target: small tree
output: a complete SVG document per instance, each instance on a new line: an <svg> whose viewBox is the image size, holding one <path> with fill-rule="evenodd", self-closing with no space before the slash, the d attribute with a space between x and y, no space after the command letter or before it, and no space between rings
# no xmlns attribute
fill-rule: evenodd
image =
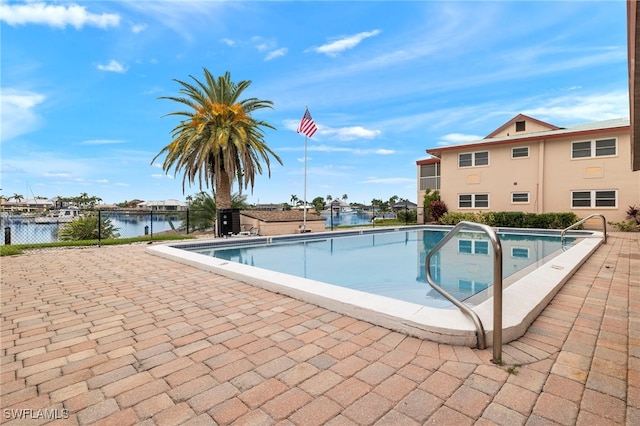
<svg viewBox="0 0 640 426"><path fill-rule="evenodd" d="M108 217L100 220L100 233L98 230L98 217L95 215L90 215L75 219L69 223L64 225L58 232L60 239L64 241L87 240L92 240L96 239L100 236L101 239L108 239L117 238L120 236L117 232L120 228L115 228Z"/></svg>
<svg viewBox="0 0 640 426"><path fill-rule="evenodd" d="M424 213L424 220L425 222L433 220L437 221L440 216L437 218L434 217L431 210L431 202L436 201L440 201L440 194L438 190L433 190L426 192L423 201Z"/></svg>

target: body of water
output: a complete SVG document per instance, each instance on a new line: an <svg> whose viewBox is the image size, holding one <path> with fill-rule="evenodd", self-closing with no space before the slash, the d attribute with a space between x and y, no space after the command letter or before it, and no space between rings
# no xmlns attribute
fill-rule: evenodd
<svg viewBox="0 0 640 426"><path fill-rule="evenodd" d="M103 213L101 217L109 219L121 238L133 237L172 230L172 224L175 229L179 229L183 222L178 215L161 215L153 214L153 221L150 214L129 214ZM44 243L60 241L58 237L58 231L64 227L67 223L35 223L34 218L15 216L1 218L1 226L6 235L6 228L10 228L11 238L11 244L27 244ZM0 243L5 244L5 238L2 237Z"/></svg>

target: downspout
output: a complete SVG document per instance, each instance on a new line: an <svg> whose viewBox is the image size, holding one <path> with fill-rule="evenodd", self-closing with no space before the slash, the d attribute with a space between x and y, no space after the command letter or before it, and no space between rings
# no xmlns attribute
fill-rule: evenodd
<svg viewBox="0 0 640 426"><path fill-rule="evenodd" d="M537 196L537 200L536 213L544 213L544 182L545 178L544 173L544 169L545 145L545 141L543 138L539 143L539 150L538 175Z"/></svg>

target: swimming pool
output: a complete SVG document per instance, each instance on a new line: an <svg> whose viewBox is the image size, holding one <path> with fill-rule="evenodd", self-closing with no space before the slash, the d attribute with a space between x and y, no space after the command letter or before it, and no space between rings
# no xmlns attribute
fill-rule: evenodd
<svg viewBox="0 0 640 426"><path fill-rule="evenodd" d="M413 335L445 343L475 345L474 325L426 283L424 261L426 254L452 227L403 227L397 228L268 237L233 238L151 247L150 252L202 268L384 326ZM570 249L564 251L560 243L559 232L523 230L498 230L502 245L505 288L503 295L503 340L510 341L522 334L561 286L599 244L596 232L584 232ZM479 232L461 232L435 256L431 274L441 286L458 298L474 306L489 336L492 330L491 287L493 280L491 246L486 237Z"/></svg>
<svg viewBox="0 0 640 426"><path fill-rule="evenodd" d="M190 248L190 251L221 259L349 288L433 307L448 308L454 306L430 287L426 281L424 265L426 255L446 234L445 230L409 229L399 232L383 232L349 235L331 238L324 236L313 236L304 239L265 241L249 245L220 245ZM477 303L493 281L491 244L485 234L474 232L466 232L456 235L453 244L445 247L446 252L436 258L431 272L438 284L462 301ZM505 255L503 259L504 279L562 250L559 236L547 235L504 234L500 235Z"/></svg>

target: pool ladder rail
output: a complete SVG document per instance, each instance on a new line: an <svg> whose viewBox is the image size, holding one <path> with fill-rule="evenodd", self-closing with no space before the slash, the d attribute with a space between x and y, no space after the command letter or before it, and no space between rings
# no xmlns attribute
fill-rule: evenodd
<svg viewBox="0 0 640 426"><path fill-rule="evenodd" d="M464 229L473 229L484 231L490 239L493 249L493 275L494 279L493 288L493 357L492 362L499 364L502 362L502 299L503 291L502 268L502 248L500 240L495 230L487 225L472 222L460 221L427 255L425 261L425 268L426 278L429 285L451 302L473 321L476 331L478 349L486 349L486 334L482 323L478 315L469 307L461 302L437 284L436 284L431 275L431 258L450 240L460 231ZM607 230L605 217L601 214L593 214L586 217L561 231L561 241L563 248L565 244L565 236L568 231L584 223L594 217L599 217L602 223L603 231L603 243L607 244Z"/></svg>
<svg viewBox="0 0 640 426"><path fill-rule="evenodd" d="M486 349L486 334L482 323L477 313L457 299L437 284L436 284L431 275L431 258L450 240L460 231L464 229L473 229L484 231L488 236L491 242L493 249L493 280L493 357L492 362L499 364L502 362L502 292L503 288L502 275L502 246L495 230L490 226L473 222L461 221L437 244L433 248L427 255L425 261L425 270L427 282L433 288L457 307L472 320L476 328L477 344L478 349Z"/></svg>
<svg viewBox="0 0 640 426"><path fill-rule="evenodd" d="M561 241L563 248L565 245L565 236L568 231L584 223L588 220L595 217L599 217L601 219L603 231L603 243L607 245L607 229L606 220L604 215L596 213L597 214L592 214L584 218L573 224L561 231Z"/></svg>

